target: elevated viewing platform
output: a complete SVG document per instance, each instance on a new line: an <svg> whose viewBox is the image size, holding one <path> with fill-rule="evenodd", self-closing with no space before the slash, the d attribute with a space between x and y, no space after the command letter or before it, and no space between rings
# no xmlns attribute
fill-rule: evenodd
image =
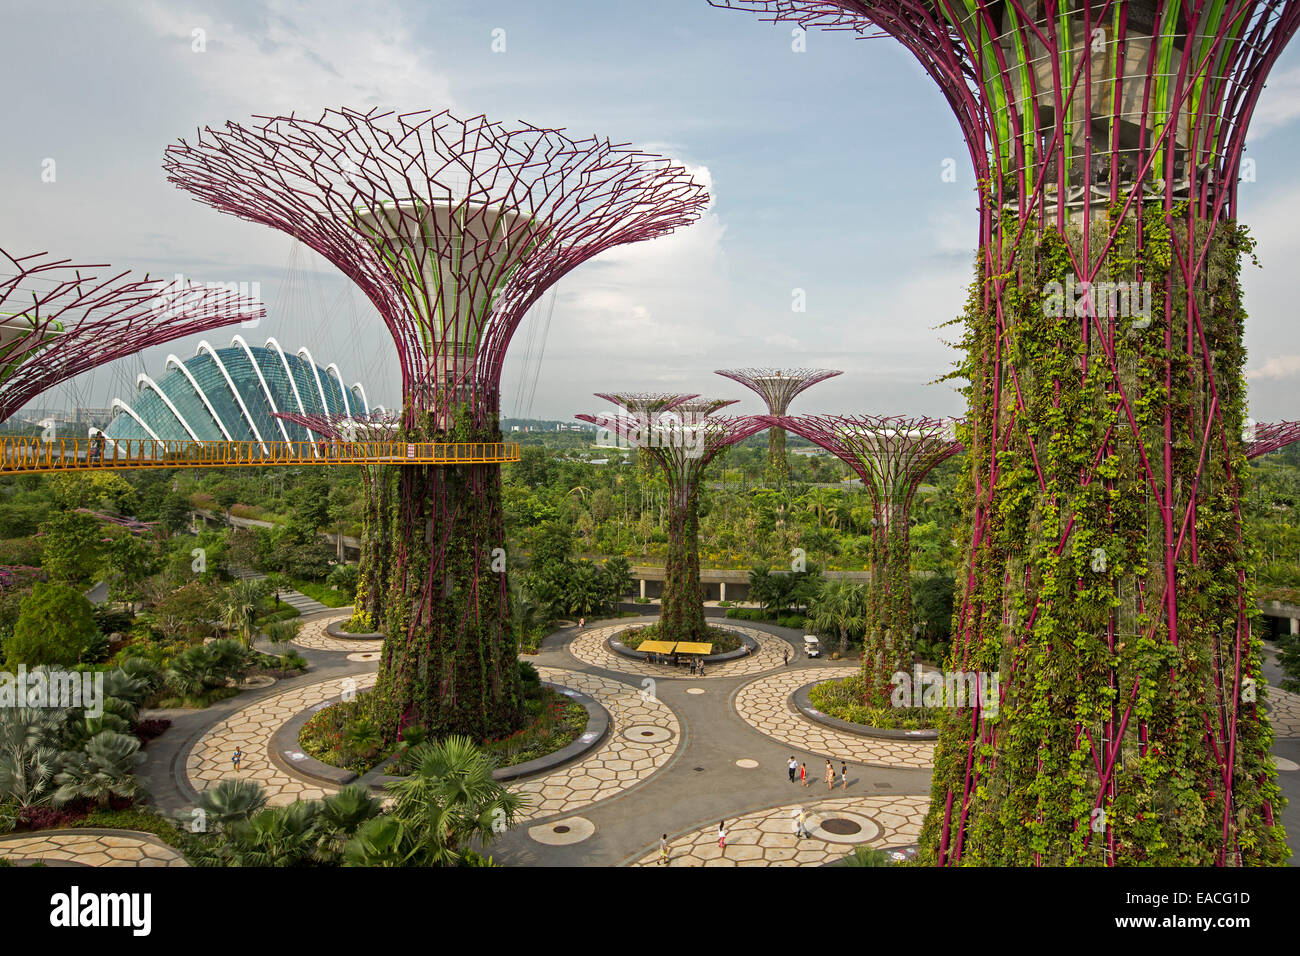
<svg viewBox="0 0 1300 956"><path fill-rule="evenodd" d="M24 474L108 469L189 468L371 464L416 464L437 465L515 463L520 457L518 443L414 443L387 441L131 441L85 438L44 440L38 437L0 438L0 474Z"/></svg>

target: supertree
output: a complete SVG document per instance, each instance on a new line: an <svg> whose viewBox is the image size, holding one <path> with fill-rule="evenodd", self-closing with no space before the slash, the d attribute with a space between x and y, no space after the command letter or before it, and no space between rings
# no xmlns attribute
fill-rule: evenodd
<svg viewBox="0 0 1300 956"><path fill-rule="evenodd" d="M1300 422L1280 422L1278 423L1261 423L1248 427L1244 437L1247 458L1252 460L1295 443L1300 437Z"/></svg>
<svg viewBox="0 0 1300 956"><path fill-rule="evenodd" d="M582 413L574 417L607 429L658 466L668 486L668 544L659 628L661 638L670 641L707 641L708 632L705 622L699 563L698 491L706 468L722 450L761 431L767 425L757 418L715 415L736 400L709 400L690 395L667 395L639 393L597 393L601 397L619 406L621 413L594 416Z"/></svg>
<svg viewBox="0 0 1300 956"><path fill-rule="evenodd" d="M229 287L212 287L180 281L162 281L115 271L104 265L78 265L40 253L18 257L0 250L0 263L7 267L0 279L0 422L5 421L39 394L83 372L150 346L237 323L258 320L266 314L261 303L241 296Z"/></svg>
<svg viewBox="0 0 1300 956"><path fill-rule="evenodd" d="M202 131L195 146L182 141L166 151L170 180L219 210L290 233L336 266L364 292L377 309L397 348L403 393L400 438L409 441L499 441L499 381L508 342L529 308L551 285L580 263L614 246L661 236L698 218L709 198L683 167L633 149L526 125L511 128L477 117L462 121L446 112L399 114L328 109L317 121L282 115ZM436 734L461 731L481 740L507 734L522 724L522 711L505 573L500 474L496 465L400 466L384 646L376 692L384 734L391 739L412 721Z"/></svg>
<svg viewBox="0 0 1300 956"><path fill-rule="evenodd" d="M353 604L354 610L352 622L359 629L377 632L382 631L385 623L385 586L388 576L394 530L392 522L395 471L391 466L375 463L358 464L362 478L363 501L361 546L358 564L358 582ZM335 416L307 413L277 413L276 417L301 425L310 433L337 442L362 441L389 441L400 425L397 413L386 411L375 411L365 415Z"/></svg>
<svg viewBox="0 0 1300 956"><path fill-rule="evenodd" d="M787 415L791 401L799 394L813 385L841 374L839 370L801 369L746 368L738 369L716 370L716 373L736 381L757 393L767 406L769 416L780 417ZM778 480L783 481L789 478L789 468L785 452L785 431L779 428L770 428L769 433L769 469Z"/></svg>
<svg viewBox="0 0 1300 956"><path fill-rule="evenodd" d="M1253 245L1235 219L1246 131L1266 77L1300 21L1300 1L1207 3L1026 0L709 0L788 22L895 37L915 55L955 112L974 165L980 198L977 274L966 308L967 486L970 541L954 644L954 667L1000 673L1000 707L945 727L938 747L932 806L921 837L922 857L937 864L1274 864L1286 856L1267 721L1249 689L1263 676L1249 621L1253 600L1240 504L1246 473L1242 434L1245 388L1240 259Z"/></svg>
<svg viewBox="0 0 1300 956"><path fill-rule="evenodd" d="M864 483L872 503L871 536L872 588L862 672L869 693L884 701L892 673L911 668L912 608L910 566L910 509L918 486L933 469L963 449L955 434L955 422L923 417L804 415L766 418L774 430L786 429L826 449L849 465Z"/></svg>

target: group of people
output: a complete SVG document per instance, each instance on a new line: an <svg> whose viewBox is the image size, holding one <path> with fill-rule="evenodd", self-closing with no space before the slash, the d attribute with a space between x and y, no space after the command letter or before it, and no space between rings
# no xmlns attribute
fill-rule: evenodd
<svg viewBox="0 0 1300 956"><path fill-rule="evenodd" d="M792 755L789 759L787 766L789 779L792 784L796 782L796 777L803 787L809 786L806 762L800 762ZM823 778L829 791L834 789L836 774L832 762L828 757L826 764ZM839 775L841 789L847 789L847 763L842 760Z"/></svg>

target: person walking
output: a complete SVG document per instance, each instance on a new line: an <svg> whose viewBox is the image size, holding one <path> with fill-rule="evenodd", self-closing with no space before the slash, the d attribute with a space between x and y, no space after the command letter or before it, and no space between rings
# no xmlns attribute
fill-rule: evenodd
<svg viewBox="0 0 1300 956"><path fill-rule="evenodd" d="M800 767L800 780L802 785L806 788L808 785L807 779L806 762L801 762Z"/></svg>
<svg viewBox="0 0 1300 956"><path fill-rule="evenodd" d="M234 771L238 772L240 768L240 764L243 756L242 749L237 746L232 756L232 762Z"/></svg>
<svg viewBox="0 0 1300 956"><path fill-rule="evenodd" d="M847 790L847 766L846 762L842 762L841 771L841 788Z"/></svg>
<svg viewBox="0 0 1300 956"><path fill-rule="evenodd" d="M794 784L798 767L798 763L793 756L791 756L788 763L788 770L789 780L791 784Z"/></svg>
<svg viewBox="0 0 1300 956"><path fill-rule="evenodd" d="M803 807L798 807L792 813L792 831L798 841L803 838L801 815L803 812Z"/></svg>
<svg viewBox="0 0 1300 956"><path fill-rule="evenodd" d="M668 844L666 832L661 835L660 848L660 861L661 865L667 865L669 860Z"/></svg>
<svg viewBox="0 0 1300 956"><path fill-rule="evenodd" d="M828 788L828 792L833 790L835 773L830 759L826 759L826 764L824 778Z"/></svg>
<svg viewBox="0 0 1300 956"><path fill-rule="evenodd" d="M720 821L718 829L718 846L725 851L725 845L726 831L724 825L725 821Z"/></svg>
<svg viewBox="0 0 1300 956"><path fill-rule="evenodd" d="M805 809L800 806L797 820L799 831L801 837L810 837L811 835L807 826L807 814Z"/></svg>
<svg viewBox="0 0 1300 956"><path fill-rule="evenodd" d="M580 631L584 629L585 625L585 617L580 617L578 624L578 630Z"/></svg>
<svg viewBox="0 0 1300 956"><path fill-rule="evenodd" d="M784 652L784 666L788 666L790 658L790 650L788 646L787 646Z"/></svg>

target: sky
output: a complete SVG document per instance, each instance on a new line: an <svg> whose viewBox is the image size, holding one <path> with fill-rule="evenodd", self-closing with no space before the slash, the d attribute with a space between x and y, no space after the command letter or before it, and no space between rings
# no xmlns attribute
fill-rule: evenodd
<svg viewBox="0 0 1300 956"><path fill-rule="evenodd" d="M835 368L845 373L803 393L792 411L947 416L964 411L953 383L934 383L955 364L957 328L940 328L958 315L972 277L977 224L975 185L955 120L933 83L895 41L812 31L796 53L790 29L694 0L400 0L86 3L55 0L4 0L0 13L0 77L5 135L0 147L0 248L204 281L255 283L269 311L257 328L210 332L215 347L238 332L256 346L272 335L289 351L306 346L321 365L336 361L348 382L362 381L372 404L400 403L394 349L373 307L328 263L284 234L216 212L167 183L161 168L164 147L204 126L289 110L313 117L326 107L442 110L593 135L671 156L708 185L713 201L700 221L670 236L609 251L566 275L517 331L504 371L502 415L561 419L607 407L591 393L612 390L683 391L742 400L735 412L761 412L758 398L713 370L747 366ZM1262 421L1300 418L1300 344L1293 329L1300 214L1300 51L1294 44L1275 67L1246 142L1256 180L1241 185L1241 217L1256 238L1261 269L1245 265L1250 416ZM81 377L34 403L62 407L130 399L138 372L159 376L168 353L191 357L201 338L191 336Z"/></svg>

